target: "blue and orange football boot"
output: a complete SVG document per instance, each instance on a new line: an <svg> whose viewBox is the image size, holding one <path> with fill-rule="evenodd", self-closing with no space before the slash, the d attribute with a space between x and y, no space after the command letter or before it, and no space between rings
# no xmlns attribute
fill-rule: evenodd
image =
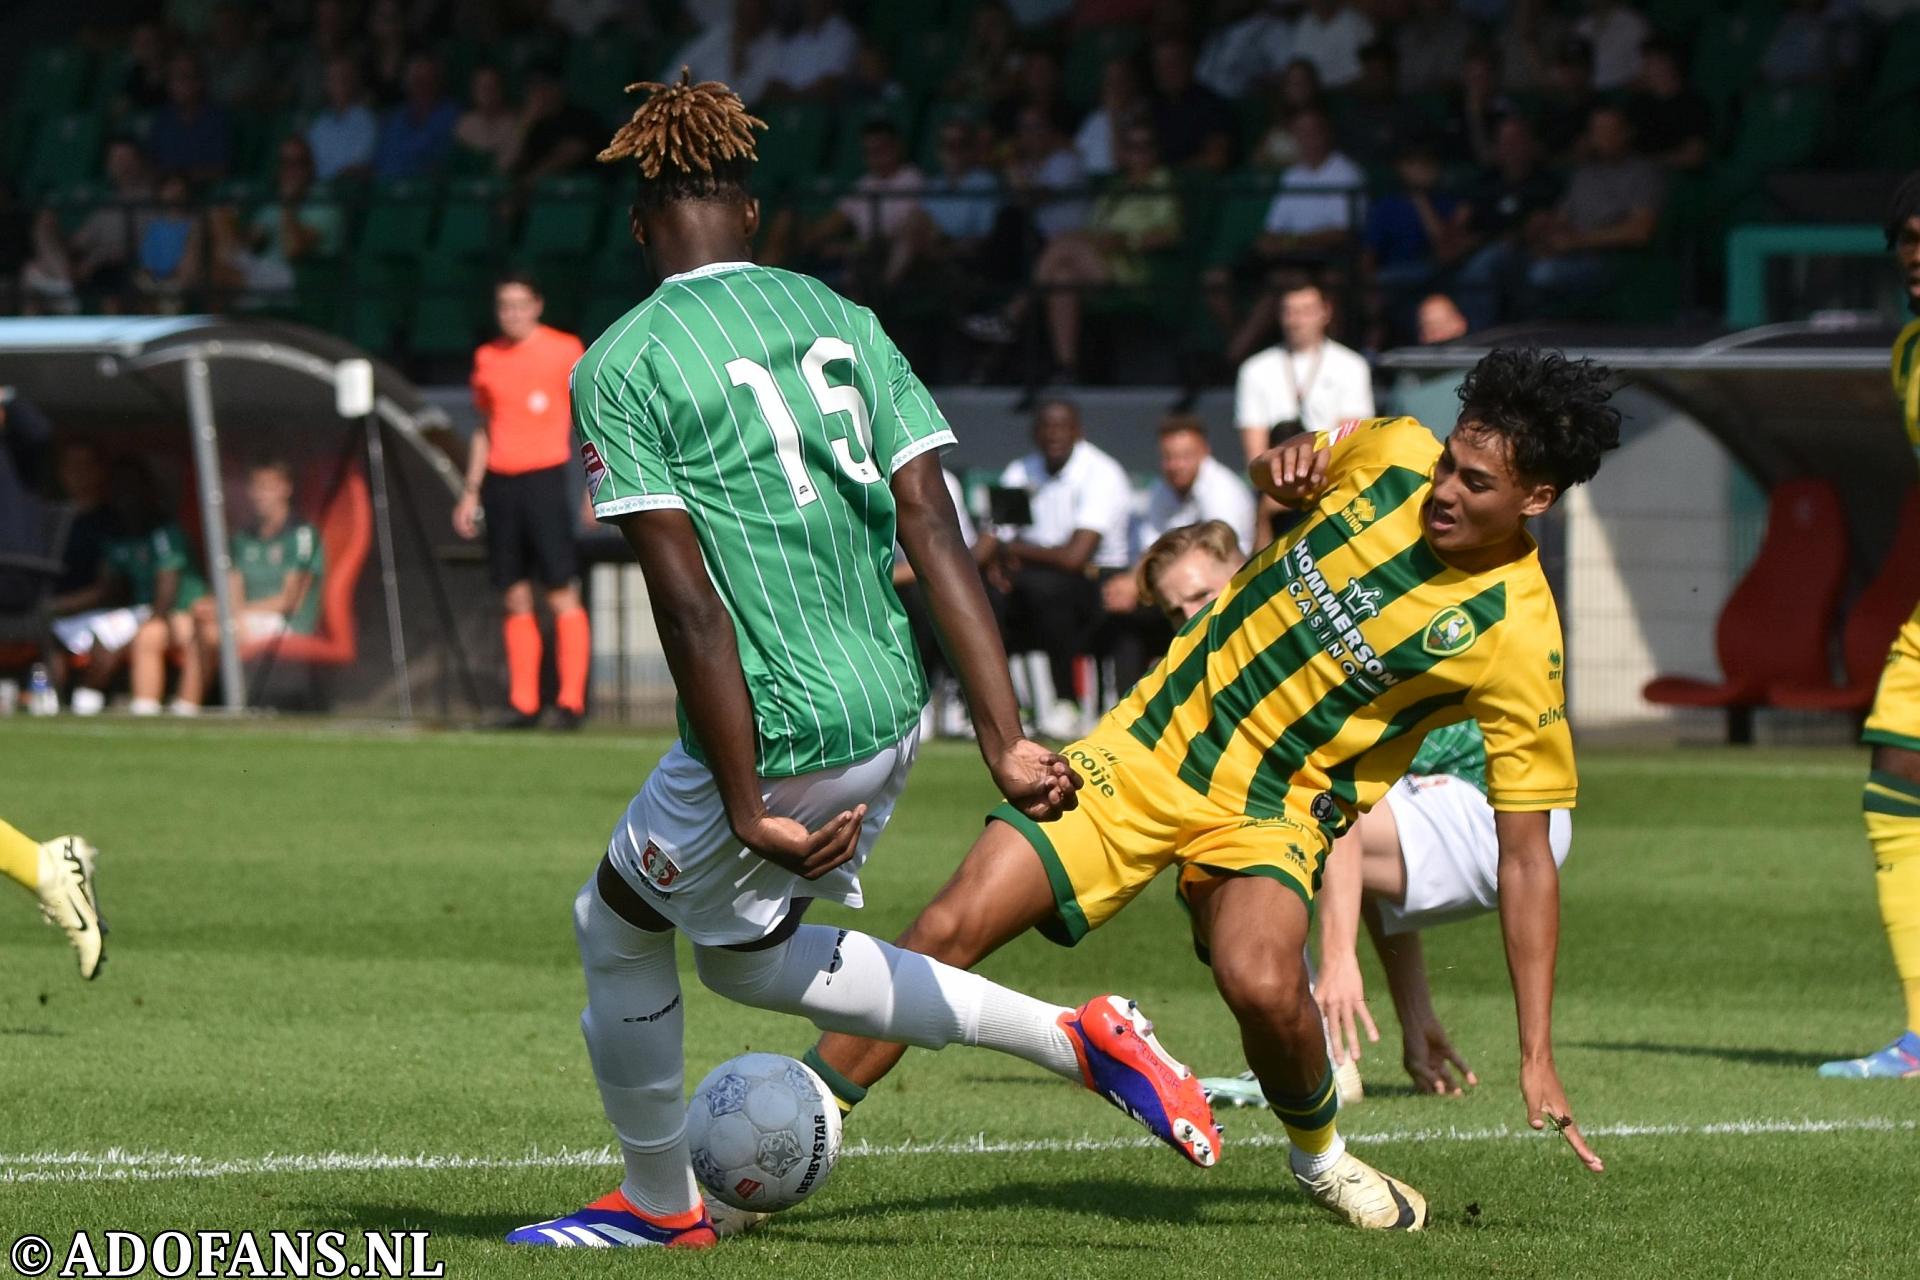
<svg viewBox="0 0 1920 1280"><path fill-rule="evenodd" d="M1827 1078L1866 1079L1891 1079L1920 1078L1920 1034L1910 1029L1898 1039L1873 1054L1857 1059L1827 1062L1819 1068L1818 1075Z"/></svg>
<svg viewBox="0 0 1920 1280"><path fill-rule="evenodd" d="M691 1249L709 1248L717 1243L716 1231L703 1206L669 1218L657 1218L641 1214L618 1189L570 1215L521 1227L506 1235L506 1243L550 1247L657 1247Z"/></svg>
<svg viewBox="0 0 1920 1280"><path fill-rule="evenodd" d="M1117 995L1098 996L1071 1013L1062 1014L1058 1022L1074 1047L1086 1087L1103 1097L1196 1165L1207 1168L1218 1161L1221 1146L1220 1133L1197 1077L1159 1044L1148 1021L1133 1002Z"/></svg>

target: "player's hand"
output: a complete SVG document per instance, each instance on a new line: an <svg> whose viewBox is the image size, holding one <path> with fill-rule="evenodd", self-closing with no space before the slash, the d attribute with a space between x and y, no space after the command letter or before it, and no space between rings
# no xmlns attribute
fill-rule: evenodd
<svg viewBox="0 0 1920 1280"><path fill-rule="evenodd" d="M1250 467L1250 475L1256 488L1286 507L1296 508L1306 505L1324 489L1331 451L1317 448L1317 434L1310 432L1303 432L1257 456Z"/></svg>
<svg viewBox="0 0 1920 1280"><path fill-rule="evenodd" d="M1403 1064L1419 1093L1440 1095L1459 1095L1464 1088L1478 1085L1477 1076L1452 1044L1444 1026L1429 1011L1422 1015L1411 1014L1403 1020Z"/></svg>
<svg viewBox="0 0 1920 1280"><path fill-rule="evenodd" d="M1050 821L1078 806L1077 792L1083 781L1065 758L1031 739L1019 738L996 757L988 761L988 767L996 785L1012 806L1028 818L1041 822Z"/></svg>
<svg viewBox="0 0 1920 1280"><path fill-rule="evenodd" d="M478 519L481 508L478 495L464 492L453 510L452 523L455 531L463 539L472 540L478 535L479 529Z"/></svg>
<svg viewBox="0 0 1920 1280"><path fill-rule="evenodd" d="M1594 1172L1604 1171L1604 1164L1587 1143L1574 1123L1572 1109L1558 1078L1553 1061L1548 1060L1522 1061L1521 1086L1530 1125L1534 1130L1544 1130L1550 1126L1560 1133L1587 1167Z"/></svg>
<svg viewBox="0 0 1920 1280"><path fill-rule="evenodd" d="M746 848L764 859L806 880L816 880L845 863L856 854L867 805L859 805L830 819L813 832L798 821L764 812L733 825L733 832Z"/></svg>
<svg viewBox="0 0 1920 1280"><path fill-rule="evenodd" d="M1364 1027L1369 1041L1378 1043L1379 1033L1365 1001L1364 982L1356 957L1349 955L1329 958L1324 956L1314 992L1328 1025L1332 1058L1337 1066L1348 1061L1359 1062L1362 1056L1358 1027Z"/></svg>

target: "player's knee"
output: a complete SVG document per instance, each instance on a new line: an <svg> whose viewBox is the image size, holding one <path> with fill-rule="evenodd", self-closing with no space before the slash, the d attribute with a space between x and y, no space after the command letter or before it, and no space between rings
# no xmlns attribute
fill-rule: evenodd
<svg viewBox="0 0 1920 1280"><path fill-rule="evenodd" d="M1212 960L1215 983L1223 999L1241 1022L1254 1021L1273 1028L1289 1027L1305 1018L1312 1003L1299 955L1292 955L1291 962L1267 948L1253 947L1214 953Z"/></svg>
<svg viewBox="0 0 1920 1280"><path fill-rule="evenodd" d="M531 584L527 582L519 582L508 587L503 594L503 609L510 614L523 614L532 613L534 609L534 594Z"/></svg>
<svg viewBox="0 0 1920 1280"><path fill-rule="evenodd" d="M896 941L896 946L960 968L968 968L985 956L985 950L969 914L943 901L936 901L924 910Z"/></svg>
<svg viewBox="0 0 1920 1280"><path fill-rule="evenodd" d="M705 946L695 948L696 971L702 983L715 993L736 1002L763 1008L775 1008L771 996L780 973L787 948L783 946L764 951L744 952Z"/></svg>

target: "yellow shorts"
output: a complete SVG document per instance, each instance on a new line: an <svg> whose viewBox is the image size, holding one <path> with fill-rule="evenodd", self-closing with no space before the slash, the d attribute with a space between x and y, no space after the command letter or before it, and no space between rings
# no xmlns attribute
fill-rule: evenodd
<svg viewBox="0 0 1920 1280"><path fill-rule="evenodd" d="M1104 725L1062 752L1085 780L1077 808L1055 821L1040 825L1004 804L988 815L1018 829L1037 851L1047 871L1055 901L1055 918L1039 926L1041 934L1068 947L1111 918L1169 866L1179 867L1177 888L1184 902L1190 883L1213 876L1255 875L1275 879L1298 894L1311 913L1330 844L1320 825L1304 815L1256 819L1218 804L1189 787L1126 731Z"/></svg>
<svg viewBox="0 0 1920 1280"><path fill-rule="evenodd" d="M1863 734L1863 742L1920 751L1920 608L1904 625L1891 648Z"/></svg>

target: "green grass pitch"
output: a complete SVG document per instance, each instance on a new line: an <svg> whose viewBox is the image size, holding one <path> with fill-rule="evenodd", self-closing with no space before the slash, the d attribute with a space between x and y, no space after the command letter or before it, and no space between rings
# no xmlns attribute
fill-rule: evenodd
<svg viewBox="0 0 1920 1280"><path fill-rule="evenodd" d="M1204 1172L1143 1144L1117 1112L1022 1063L974 1050L916 1051L853 1117L847 1155L822 1194L763 1229L704 1256L508 1250L502 1232L601 1195L616 1179L576 1020L581 999L568 905L662 741L594 732L574 737L383 733L312 728L40 723L0 721L0 815L41 838L76 829L99 844L112 959L98 984L77 982L68 952L19 892L0 886L0 1237L79 1229L428 1229L448 1275L1115 1275L1696 1276L1905 1274L1920 1231L1920 1180L1913 1175L1920 1087L1816 1080L1818 1061L1882 1044L1900 1017L1857 809L1865 756L1856 751L1589 751L1564 904L1557 1029L1561 1075L1609 1172L1589 1176L1555 1140L1524 1131L1505 969L1492 919L1441 929L1427 941L1438 1006L1483 1084L1457 1101L1409 1096L1389 1015L1365 1067L1371 1097L1341 1117L1357 1151L1426 1192L1434 1220L1425 1236L1382 1238L1340 1227L1294 1193L1271 1116L1230 1111L1223 1164ZM1074 952L1024 939L985 966L994 977L1067 1004L1113 989L1139 998L1172 1049L1205 1073L1238 1070L1237 1035L1190 950L1170 888L1158 887ZM962 853L989 797L972 751L941 743L929 748L866 877L869 910L818 914L890 936L931 893ZM721 1003L687 971L689 1079L745 1048L797 1052L812 1041L805 1024ZM1390 1009L1373 969L1376 1011Z"/></svg>

